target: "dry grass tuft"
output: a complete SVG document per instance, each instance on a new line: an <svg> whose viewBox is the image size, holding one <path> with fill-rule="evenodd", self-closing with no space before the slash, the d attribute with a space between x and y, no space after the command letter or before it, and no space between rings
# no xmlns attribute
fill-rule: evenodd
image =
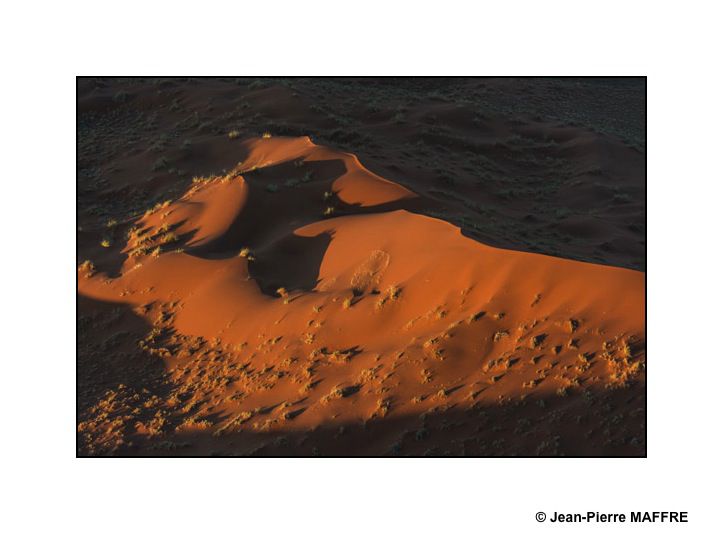
<svg viewBox="0 0 720 540"><path fill-rule="evenodd" d="M376 308L380 309L389 301L396 301L399 297L401 289L395 285L391 285L379 298L376 303Z"/></svg>
<svg viewBox="0 0 720 540"><path fill-rule="evenodd" d="M162 245L170 243L176 242L179 240L178 236L174 233L170 232L163 235L159 240L159 244Z"/></svg>
<svg viewBox="0 0 720 540"><path fill-rule="evenodd" d="M619 348L620 353L624 359L628 360L632 359L633 355L633 351L632 346L627 340L620 345L620 350Z"/></svg>
<svg viewBox="0 0 720 540"><path fill-rule="evenodd" d="M467 320L468 323L474 322L478 320L484 316L486 312L482 311L479 311L469 317Z"/></svg>
<svg viewBox="0 0 720 540"><path fill-rule="evenodd" d="M91 260L85 260L78 268L79 271L85 274L86 277L91 277L95 272L95 267Z"/></svg>
<svg viewBox="0 0 720 540"><path fill-rule="evenodd" d="M493 335L493 341L496 342L505 337L509 336L509 334L506 330L502 330L500 331L496 331Z"/></svg>
<svg viewBox="0 0 720 540"><path fill-rule="evenodd" d="M401 289L395 285L391 285L388 289L387 291L388 297L389 295L390 300L397 300L400 294L401 290Z"/></svg>
<svg viewBox="0 0 720 540"><path fill-rule="evenodd" d="M533 350L534 349L538 348L545 340L546 336L543 334L538 334L540 335L533 336L530 341L530 346Z"/></svg>

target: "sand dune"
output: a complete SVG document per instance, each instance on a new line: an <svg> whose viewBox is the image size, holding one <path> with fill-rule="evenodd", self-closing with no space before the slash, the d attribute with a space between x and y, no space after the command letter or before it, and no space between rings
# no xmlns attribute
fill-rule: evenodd
<svg viewBox="0 0 720 540"><path fill-rule="evenodd" d="M127 351L128 360L159 364L156 390L117 388L100 397L81 417L79 440L83 453L146 453L328 454L443 453L550 454L560 452L619 454L643 453L643 443L635 437L644 421L644 395L631 389L644 383L644 274L638 271L494 247L467 236L454 224L428 215L429 199L364 168L356 156L312 143L309 137L270 137L245 140L234 147L238 164L219 176L197 178L186 192L117 227L117 271L103 271L85 263L78 270L78 291L88 309L123 318L131 336L141 331L140 352ZM590 226L586 221L562 223L565 228ZM613 412L594 419L598 406Z"/></svg>

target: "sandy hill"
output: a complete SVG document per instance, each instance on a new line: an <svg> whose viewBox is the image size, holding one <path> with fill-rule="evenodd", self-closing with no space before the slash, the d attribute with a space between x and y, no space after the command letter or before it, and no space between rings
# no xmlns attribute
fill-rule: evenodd
<svg viewBox="0 0 720 540"><path fill-rule="evenodd" d="M235 142L236 163L221 175L195 178L188 190L135 218L111 224L97 253L103 264L82 263L77 271L81 310L94 315L79 321L81 332L109 332L110 345L86 344L94 353L113 350L105 368L79 390L82 407L78 432L81 452L135 454L430 454L631 454L644 452L644 274L638 271L492 247L467 236L456 225L432 216L433 200L367 170L354 155L315 144L307 137L270 137ZM106 389L107 372L124 372L125 383Z"/></svg>

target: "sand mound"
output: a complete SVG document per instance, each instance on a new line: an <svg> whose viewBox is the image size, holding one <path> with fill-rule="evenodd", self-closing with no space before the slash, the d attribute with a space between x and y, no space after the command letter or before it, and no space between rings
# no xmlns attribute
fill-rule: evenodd
<svg viewBox="0 0 720 540"><path fill-rule="evenodd" d="M427 440L432 422L465 425L462 414L493 414L499 430L531 428L507 424L506 407L532 406L529 416L545 423L579 421L571 415L588 398L628 416L641 405L622 392L644 377L644 273L491 247L464 236L455 225L408 210L418 195L365 169L355 156L314 145L308 137L251 139L241 145L239 164L221 177L197 178L186 193L149 211L126 231L120 270L114 277L85 265L78 270L79 294L95 301L124 305L150 326L139 347L164 365L170 387L162 425L153 427L126 414L115 428L122 440L136 440L135 453L161 434L169 450L202 453L203 443L241 453L284 453L282 444L273 446L267 437L297 437L302 452L352 453L421 452L433 447ZM115 448L100 417L109 406L93 409L81 426L82 443L89 453ZM642 418L573 443L577 452L610 442L627 453L630 432ZM511 449L498 442L497 452L551 452L553 448L537 448L537 438L516 437ZM359 448L352 437L337 436L352 425L361 431L376 426L371 442ZM477 434L462 433L463 444L486 446L503 437L477 439ZM116 390L112 400L131 399Z"/></svg>

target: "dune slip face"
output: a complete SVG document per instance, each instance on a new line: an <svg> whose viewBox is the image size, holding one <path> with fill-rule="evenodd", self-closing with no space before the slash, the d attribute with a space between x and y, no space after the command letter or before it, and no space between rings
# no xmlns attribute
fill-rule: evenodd
<svg viewBox="0 0 720 540"><path fill-rule="evenodd" d="M354 155L312 143L311 138L266 136L236 142L236 163L221 174L195 178L186 190L138 216L107 228L107 264L82 263L78 268L80 370L91 374L79 383L78 452L85 455L645 455L645 275L641 271L495 247L480 242L431 211L427 197L367 170Z"/></svg>

